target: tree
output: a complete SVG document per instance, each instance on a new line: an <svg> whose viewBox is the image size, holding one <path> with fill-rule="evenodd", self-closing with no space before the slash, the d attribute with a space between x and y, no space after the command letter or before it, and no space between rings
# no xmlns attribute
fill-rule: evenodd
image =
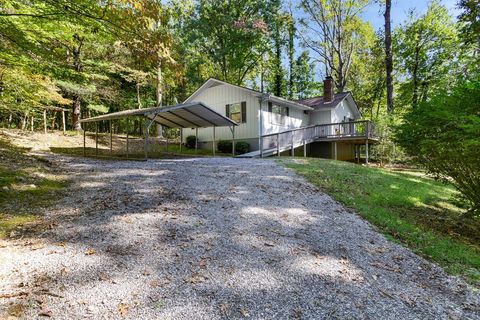
<svg viewBox="0 0 480 320"><path fill-rule="evenodd" d="M222 80L236 84L242 84L246 78L255 68L264 54L270 49L267 37L269 30L264 18L269 5L269 1L265 2L250 0L229 1L199 0L192 20L189 27L189 40L195 43L196 49L203 53L212 62L214 75Z"/></svg>
<svg viewBox="0 0 480 320"><path fill-rule="evenodd" d="M480 145L480 117L478 112L480 108L480 76L468 81L463 81L451 88L451 92L443 91L438 91L427 101L422 102L404 117L404 123L398 129L396 139L417 162L428 169L430 173L443 180L454 185L468 204L470 208L470 215L480 216L480 159L479 155Z"/></svg>
<svg viewBox="0 0 480 320"><path fill-rule="evenodd" d="M401 99L405 104L409 104L414 108L418 106L419 102L428 100L429 91L433 91L436 88L446 87L453 79L449 81L449 76L453 75L451 61L453 61L458 47L456 27L451 18L446 8L438 3L438 1L434 1L430 5L426 13L417 18L414 12L411 12L409 22L396 30L396 42L399 70L402 78L406 79L400 86Z"/></svg>
<svg viewBox="0 0 480 320"><path fill-rule="evenodd" d="M312 62L308 51L303 51L296 60L292 79L295 84L295 93L291 98L298 99L303 99L314 96L319 93L319 83L315 81L315 67L313 62Z"/></svg>
<svg viewBox="0 0 480 320"><path fill-rule="evenodd" d="M391 21L391 0L385 0L385 10L384 14L385 24L384 28L385 32L385 61L386 79L387 101L387 109L389 113L394 113L393 94L393 78L392 74L393 70L392 42Z"/></svg>
<svg viewBox="0 0 480 320"><path fill-rule="evenodd" d="M338 92L343 92L347 85L350 73L353 57L357 48L362 42L362 34L357 31L360 30L363 23L359 16L369 1L365 0L358 1L344 0L301 0L301 6L309 18L300 20L305 29L311 32L312 36L301 36L305 45L318 54L325 64L325 74L333 76L336 80L336 84Z"/></svg>
<svg viewBox="0 0 480 320"><path fill-rule="evenodd" d="M463 25L461 29L461 34L463 39L465 43L474 45L474 51L477 57L480 58L480 0L460 0L458 5L462 12L459 17L459 20Z"/></svg>

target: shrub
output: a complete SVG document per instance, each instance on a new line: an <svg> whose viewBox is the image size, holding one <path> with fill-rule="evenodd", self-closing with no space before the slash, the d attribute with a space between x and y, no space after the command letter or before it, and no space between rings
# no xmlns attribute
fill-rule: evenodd
<svg viewBox="0 0 480 320"><path fill-rule="evenodd" d="M416 161L426 167L428 171L444 181L452 183L461 194L462 198L469 207L469 214L473 216L480 216L480 193L478 187L480 183L480 113L480 77L476 81L462 82L453 87L451 93L440 90L429 100L422 103L405 116L403 124L399 126L395 138Z"/></svg>
<svg viewBox="0 0 480 320"><path fill-rule="evenodd" d="M250 146L248 142L242 141L240 141L235 143L235 150L236 154L243 154L249 152Z"/></svg>
<svg viewBox="0 0 480 320"><path fill-rule="evenodd" d="M186 137L186 141L185 145L187 148L194 149L196 144L196 136L192 135Z"/></svg>
<svg viewBox="0 0 480 320"><path fill-rule="evenodd" d="M219 140L217 144L217 147L220 152L225 153L231 153L232 151L232 141L228 140Z"/></svg>

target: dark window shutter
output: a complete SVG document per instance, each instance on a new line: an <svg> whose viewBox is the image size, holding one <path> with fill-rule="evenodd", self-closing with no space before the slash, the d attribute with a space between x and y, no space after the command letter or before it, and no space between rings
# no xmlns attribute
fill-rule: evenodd
<svg viewBox="0 0 480 320"><path fill-rule="evenodd" d="M268 112L270 112L271 114L272 110L272 102L268 102Z"/></svg>
<svg viewBox="0 0 480 320"><path fill-rule="evenodd" d="M245 101L241 103L241 111L242 117L241 115L242 121L242 123L246 123L246 103Z"/></svg>
<svg viewBox="0 0 480 320"><path fill-rule="evenodd" d="M289 114L289 109L287 106L286 111L286 115L288 118Z"/></svg>
<svg viewBox="0 0 480 320"><path fill-rule="evenodd" d="M230 106L228 103L226 106L226 114L225 112L226 116L226 117L230 118Z"/></svg>

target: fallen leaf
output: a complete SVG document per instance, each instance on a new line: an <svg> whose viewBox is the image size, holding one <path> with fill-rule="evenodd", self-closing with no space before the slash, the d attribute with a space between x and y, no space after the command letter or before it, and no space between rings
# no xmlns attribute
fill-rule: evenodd
<svg viewBox="0 0 480 320"><path fill-rule="evenodd" d="M226 314L226 313L228 309L228 304L224 302L220 304L219 307L221 312L225 314Z"/></svg>
<svg viewBox="0 0 480 320"><path fill-rule="evenodd" d="M203 282L208 279L208 278L198 273L193 273L192 276L184 280L186 281L186 282L194 284L198 283Z"/></svg>
<svg viewBox="0 0 480 320"><path fill-rule="evenodd" d="M121 302L118 306L118 310L121 316L123 316L123 317L127 315L129 311L129 309L127 305L128 304L122 303Z"/></svg>
<svg viewBox="0 0 480 320"><path fill-rule="evenodd" d="M198 264L200 268L201 268L205 269L207 264L207 259L201 259Z"/></svg>
<svg viewBox="0 0 480 320"><path fill-rule="evenodd" d="M52 317L53 313L51 310L46 309L42 309L39 313L38 315L41 316L48 317Z"/></svg>
<svg viewBox="0 0 480 320"><path fill-rule="evenodd" d="M160 287L160 281L158 280L153 280L151 281L150 282L150 286L154 288L158 287L159 285Z"/></svg>
<svg viewBox="0 0 480 320"><path fill-rule="evenodd" d="M85 255L92 255L96 253L96 250L91 248L89 249L88 249L85 251Z"/></svg>
<svg viewBox="0 0 480 320"><path fill-rule="evenodd" d="M251 316L250 315L248 309L244 308L240 308L240 310L239 310L242 315L242 316L247 317Z"/></svg>

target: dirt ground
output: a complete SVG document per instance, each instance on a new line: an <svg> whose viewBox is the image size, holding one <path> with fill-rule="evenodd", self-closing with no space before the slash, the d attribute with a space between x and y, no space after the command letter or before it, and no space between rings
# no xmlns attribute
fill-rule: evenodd
<svg viewBox="0 0 480 320"><path fill-rule="evenodd" d="M43 152L45 144L41 138L31 141L32 152L69 176L72 182L64 197L45 213L45 221L50 227L32 236L23 236L3 241L0 247L0 317L36 319L46 317L54 319L241 319L480 319L480 295L459 278L449 276L440 268L400 246L389 241L369 224L273 160L218 158L136 161L112 161L64 156ZM84 143L81 137L65 137L72 145ZM47 143L55 146L56 139Z"/></svg>

